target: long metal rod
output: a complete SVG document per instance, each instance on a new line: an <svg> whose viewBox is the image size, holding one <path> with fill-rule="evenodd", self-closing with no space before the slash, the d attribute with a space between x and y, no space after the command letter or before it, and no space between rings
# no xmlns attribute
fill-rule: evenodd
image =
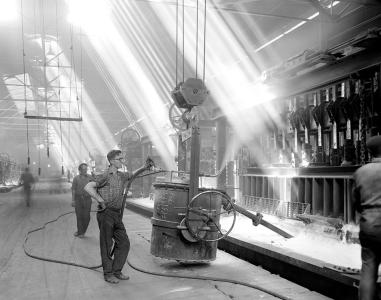
<svg viewBox="0 0 381 300"><path fill-rule="evenodd" d="M47 60L47 66L51 66L48 64L54 60L54 59L59 58L57 57L65 52L63 51L59 52L59 53L54 55L51 59Z"/></svg>
<svg viewBox="0 0 381 300"><path fill-rule="evenodd" d="M189 203L194 196L198 194L199 184L199 173L200 151L200 136L199 129L197 125L198 124L192 124L191 131L192 129L191 144L190 169L190 176L189 194L187 206ZM187 215L189 213L188 209L187 211Z"/></svg>
<svg viewBox="0 0 381 300"><path fill-rule="evenodd" d="M35 119L50 120L67 121L72 121L81 122L82 120L82 118L69 118L65 117L59 118L61 117L45 116L28 115L24 115L24 118L31 119Z"/></svg>
<svg viewBox="0 0 381 300"><path fill-rule="evenodd" d="M9 86L24 87L24 85L22 84L9 83L5 83L4 86ZM67 86L62 86L58 87L58 86L49 85L50 88L69 88L67 89L72 88ZM25 85L26 87L30 87L39 88L34 85ZM55 81L58 78L54 78L51 82ZM60 67L61 69L61 66Z"/></svg>
<svg viewBox="0 0 381 300"><path fill-rule="evenodd" d="M220 12L223 13L230 13L242 15L257 16L264 17L279 18L296 20L308 22L316 22L320 23L323 21L319 21L319 18L311 19L299 17L282 15L276 14L267 13L251 11L244 11L236 9L230 8L221 8L214 6L208 6L208 10L210 8ZM327 22L322 22L325 23Z"/></svg>
<svg viewBox="0 0 381 300"><path fill-rule="evenodd" d="M317 18L311 20L311 19L292 16L275 14L259 12L260 11L245 11L229 8L224 7L220 7L213 5L209 5L208 8L213 9L222 13L230 13L244 15L248 15L266 17L279 18L297 20L309 22L316 22L318 23L323 22ZM137 2L148 2L153 4L176 5L176 3L174 2L160 2L149 0L134 0ZM195 6L187 5L183 5L188 8L192 8L196 9L196 7Z"/></svg>
<svg viewBox="0 0 381 300"><path fill-rule="evenodd" d="M262 218L261 218L259 222L260 225L262 225L271 230L286 238L292 238L293 236L279 228L272 224L266 221ZM253 214L242 207L236 204L233 204L235 210L240 213L254 221L254 222L258 220L259 218L257 215Z"/></svg>
<svg viewBox="0 0 381 300"><path fill-rule="evenodd" d="M47 70L46 65L47 67L46 58L46 40L45 29L44 4L44 0L40 0L40 6L42 17L42 27L41 40L43 59L43 64L44 84L44 89L45 87L44 94L45 104L46 118L45 116L46 122L46 130L48 133L49 126L49 109L48 105L47 88L48 88L47 83ZM47 133L46 139L47 141L47 157L49 157L49 137ZM27 114L25 114L25 118L27 118Z"/></svg>
<svg viewBox="0 0 381 300"><path fill-rule="evenodd" d="M381 2L378 0L341 0L339 1L345 3L349 3L358 4L364 6L381 6ZM307 3L311 0L283 0L286 1L303 3Z"/></svg>
<svg viewBox="0 0 381 300"><path fill-rule="evenodd" d="M47 101L43 99L27 99L26 102L50 102L59 104L60 101L57 100L47 100ZM10 101L19 102L23 102L26 100L22 99L0 99L0 103L2 101ZM63 103L69 103L72 101L61 101Z"/></svg>

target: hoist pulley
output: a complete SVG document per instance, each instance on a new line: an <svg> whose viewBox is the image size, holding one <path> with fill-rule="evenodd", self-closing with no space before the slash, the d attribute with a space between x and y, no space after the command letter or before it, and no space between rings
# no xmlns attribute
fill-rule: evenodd
<svg viewBox="0 0 381 300"><path fill-rule="evenodd" d="M203 81L201 79L193 78L189 78L180 86L180 91L186 101L189 105L196 106L202 105L203 103L206 99L208 95L208 91L205 86Z"/></svg>
<svg viewBox="0 0 381 300"><path fill-rule="evenodd" d="M208 95L208 91L205 86L201 79L193 78L188 78L185 82L178 84L175 88L171 93L172 98L177 106L180 108L191 109L192 107L202 105L206 99Z"/></svg>

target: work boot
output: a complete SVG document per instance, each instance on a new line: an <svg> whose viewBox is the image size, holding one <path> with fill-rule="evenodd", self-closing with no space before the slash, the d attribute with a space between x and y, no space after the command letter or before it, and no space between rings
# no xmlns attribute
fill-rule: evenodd
<svg viewBox="0 0 381 300"><path fill-rule="evenodd" d="M115 284L119 283L119 281L115 276L111 274L112 275L104 275L104 279L105 281L110 283Z"/></svg>
<svg viewBox="0 0 381 300"><path fill-rule="evenodd" d="M128 280L129 278L129 276L125 275L121 272L117 272L119 273L114 273L114 275L117 279L124 280Z"/></svg>
<svg viewBox="0 0 381 300"><path fill-rule="evenodd" d="M78 232L75 232L74 235L76 237L79 235Z"/></svg>

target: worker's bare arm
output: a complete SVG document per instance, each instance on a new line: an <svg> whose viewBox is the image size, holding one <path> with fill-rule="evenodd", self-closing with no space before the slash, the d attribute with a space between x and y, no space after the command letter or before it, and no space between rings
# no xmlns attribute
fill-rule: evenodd
<svg viewBox="0 0 381 300"><path fill-rule="evenodd" d="M100 204L104 203L104 199L97 193L96 186L96 182L89 182L84 188L86 192Z"/></svg>

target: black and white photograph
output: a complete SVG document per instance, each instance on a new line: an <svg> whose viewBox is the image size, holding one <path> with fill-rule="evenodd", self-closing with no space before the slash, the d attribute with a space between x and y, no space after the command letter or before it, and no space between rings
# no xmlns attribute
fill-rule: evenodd
<svg viewBox="0 0 381 300"><path fill-rule="evenodd" d="M183 300L329 300L381 300L381 0L0 0L0 300Z"/></svg>

